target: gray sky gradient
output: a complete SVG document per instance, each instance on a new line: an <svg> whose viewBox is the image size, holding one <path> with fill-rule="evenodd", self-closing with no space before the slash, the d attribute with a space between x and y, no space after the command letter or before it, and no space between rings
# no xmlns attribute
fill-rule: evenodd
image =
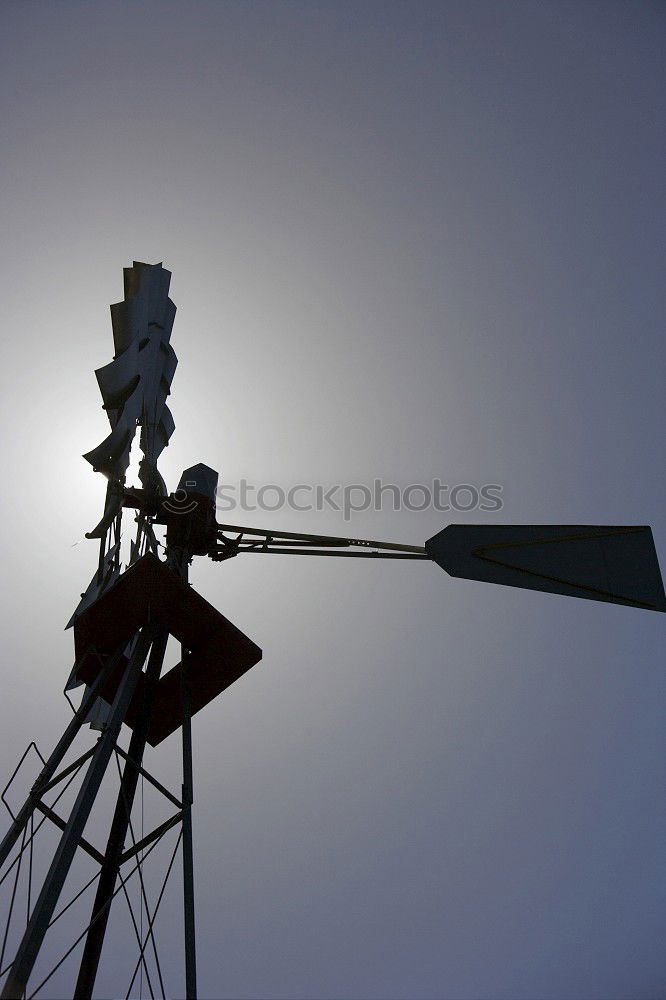
<svg viewBox="0 0 666 1000"><path fill-rule="evenodd" d="M359 512L348 526L336 512L246 514L246 523L421 543L450 521L652 524L662 565L666 559L664 431L665 12L653 3L243 2L5 2L0 12L2 162L2 368L4 685L0 730L0 762L6 775L31 737L48 752L69 715L60 691L72 664L72 636L61 631L96 565L96 543L81 540L100 515L105 484L80 457L107 434L93 371L113 357L108 304L122 298L122 266L163 260L178 310L172 340L180 361L169 401L177 427L160 467L172 489L185 467L204 460L228 483L429 482L503 485L501 513ZM194 586L265 650L263 662L195 720L195 835L201 997L457 1000L654 1000L666 996L666 753L662 615L449 579L433 565L276 558L195 564ZM165 930L173 995L180 989L176 892ZM156 773L178 784L177 741L175 737L148 758ZM100 996L116 990L113 960L100 971Z"/></svg>

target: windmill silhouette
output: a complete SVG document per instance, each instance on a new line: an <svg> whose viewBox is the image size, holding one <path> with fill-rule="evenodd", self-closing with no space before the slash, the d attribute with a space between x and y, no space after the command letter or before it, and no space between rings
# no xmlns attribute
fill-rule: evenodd
<svg viewBox="0 0 666 1000"><path fill-rule="evenodd" d="M0 863L14 879L0 962L3 998L35 996L52 975L29 987L29 980L58 903L77 851L85 852L97 864L97 885L88 923L67 953L83 941L78 974L71 994L76 998L92 997L113 899L133 874L140 873L145 859L170 829L180 827L178 842L182 849L185 977L186 997L197 997L192 829L192 717L261 660L262 650L188 584L188 568L195 555L223 561L248 553L433 561L452 576L659 611L666 611L666 599L649 526L538 525L450 525L421 546L221 524L216 519L217 472L200 463L184 471L176 490L170 495L156 465L175 428L166 400L178 362L170 340L176 309L168 295L171 274L160 265L135 264L124 271L124 300L111 308L115 352L112 362L95 372L111 430L103 442L83 457L108 480L101 521L86 536L99 542L98 567L68 625L74 631L75 663L65 690L84 687L81 703L40 773L0 845ZM10 923L18 918L14 905L23 857L34 846L36 814L60 830L60 838L34 904L29 882L27 916L13 959L3 967ZM142 767L146 743L154 747L179 730L182 738L182 789L178 797ZM83 835L112 759L119 762L119 787L104 849L95 848ZM137 841L130 819L139 780L149 782L176 811ZM61 817L44 797L64 781L82 773L81 783L67 817ZM87 723L101 733L93 747L64 764L77 736ZM145 935L137 933L140 954L134 972L144 969L153 996L145 950L154 942L154 908ZM122 517L133 509L137 528L125 561L121 552ZM140 426L139 488L126 485L132 445ZM180 643L180 662L163 673L169 635ZM127 751L118 743L123 724L131 732ZM164 542L157 539L156 528L164 529Z"/></svg>

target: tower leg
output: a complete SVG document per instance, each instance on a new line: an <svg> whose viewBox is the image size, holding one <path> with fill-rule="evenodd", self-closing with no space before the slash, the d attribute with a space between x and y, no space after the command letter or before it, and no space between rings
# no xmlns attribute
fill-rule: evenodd
<svg viewBox="0 0 666 1000"><path fill-rule="evenodd" d="M168 640L168 633L164 630L154 639L146 671L146 678L142 703L131 737L106 849L104 864L101 871L74 994L75 1000L88 1000L92 995L102 949L119 867L120 858L123 851L142 762L160 674Z"/></svg>
<svg viewBox="0 0 666 1000"><path fill-rule="evenodd" d="M197 1000L196 944L194 890L192 813L193 795L192 741L191 728L191 709L189 679L189 658L190 652L185 645L181 645L181 661L182 665L181 682L183 782L182 786L182 836L183 897L186 1000ZM187 582L190 557L189 551L185 548L171 545L168 551L168 562L181 579Z"/></svg>
<svg viewBox="0 0 666 1000"><path fill-rule="evenodd" d="M183 813L182 819L183 839L182 845L183 865L184 937L185 951L186 1000L196 1000L197 996L195 920L194 897L192 816L193 788L191 724L187 653L183 649L182 664L182 712L183 786L182 791Z"/></svg>
<svg viewBox="0 0 666 1000"><path fill-rule="evenodd" d="M53 777L57 769L85 721L89 711L93 706L100 690L117 665L124 651L126 643L123 644L109 660L92 685L74 716L69 723L38 777L27 799L0 844L0 866L3 865L34 811L42 789Z"/></svg>
<svg viewBox="0 0 666 1000"><path fill-rule="evenodd" d="M100 736L50 867L5 983L1 996L2 1000L14 1000L23 996L27 983L53 914L61 891L117 740L118 735L133 695L149 648L158 633L157 625L143 628L115 696L107 726Z"/></svg>

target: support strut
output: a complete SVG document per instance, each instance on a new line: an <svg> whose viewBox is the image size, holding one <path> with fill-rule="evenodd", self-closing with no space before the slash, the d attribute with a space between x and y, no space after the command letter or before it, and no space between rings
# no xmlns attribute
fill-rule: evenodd
<svg viewBox="0 0 666 1000"><path fill-rule="evenodd" d="M168 633L162 629L156 636L153 642L146 670L146 677L141 704L130 742L95 898L74 994L75 1000L90 1000L96 978L118 872L128 828L157 687L167 645Z"/></svg>
<svg viewBox="0 0 666 1000"><path fill-rule="evenodd" d="M12 1000L23 995L75 854L114 748L150 646L158 633L157 626L149 625L142 629L113 701L108 722L99 739L48 872L7 978L1 996L2 1000Z"/></svg>

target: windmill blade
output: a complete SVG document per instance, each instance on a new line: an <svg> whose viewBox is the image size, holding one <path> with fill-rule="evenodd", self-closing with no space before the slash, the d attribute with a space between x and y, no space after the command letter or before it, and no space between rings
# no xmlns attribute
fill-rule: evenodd
<svg viewBox="0 0 666 1000"><path fill-rule="evenodd" d="M131 447L138 424L142 428L140 446L150 470L144 468L145 484L159 482L156 476L156 462L174 430L174 420L165 403L178 361L169 340L177 307L168 297L170 273L161 266L134 262L133 267L124 269L125 299L111 307L115 354L114 360L95 372L112 431L102 443L83 456L98 471L115 481L123 481L129 464Z"/></svg>
<svg viewBox="0 0 666 1000"><path fill-rule="evenodd" d="M425 543L426 550L432 559L451 576L659 611L666 611L666 599L651 529L645 526L538 525L450 525Z"/></svg>

